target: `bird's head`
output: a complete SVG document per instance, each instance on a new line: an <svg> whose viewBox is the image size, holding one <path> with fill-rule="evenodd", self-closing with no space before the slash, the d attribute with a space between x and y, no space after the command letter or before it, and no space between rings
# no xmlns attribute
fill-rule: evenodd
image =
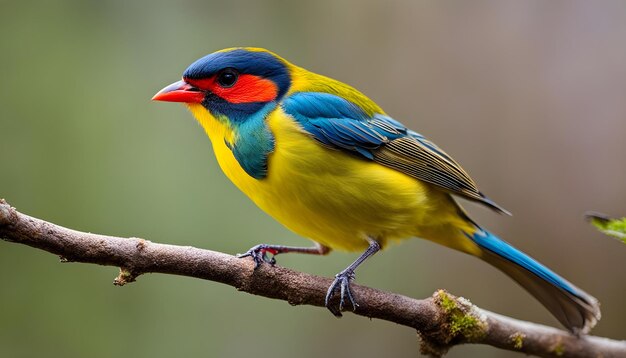
<svg viewBox="0 0 626 358"><path fill-rule="evenodd" d="M291 83L289 65L286 61L269 51L257 48L232 48L216 52L201 58L193 63L184 71L182 80L165 87L154 96L153 100L185 103L189 105L200 104L216 117L226 117L232 120L243 119L263 109L268 103L277 102L289 89Z"/></svg>

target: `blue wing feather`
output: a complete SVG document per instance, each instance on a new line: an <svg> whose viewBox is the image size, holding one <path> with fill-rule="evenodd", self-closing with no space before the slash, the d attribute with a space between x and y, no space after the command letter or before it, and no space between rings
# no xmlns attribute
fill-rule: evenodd
<svg viewBox="0 0 626 358"><path fill-rule="evenodd" d="M407 135L407 129L399 123L386 116L379 114L370 117L359 107L353 103L335 95L315 92L299 92L283 100L282 106L285 112L295 118L303 127L308 132L317 140L327 145L359 153L371 159L373 158L371 151L378 148L388 141Z"/></svg>
<svg viewBox="0 0 626 358"><path fill-rule="evenodd" d="M449 191L483 203L500 212L508 213L479 192L474 182L452 158L434 144L418 133L408 129L399 122L381 113L369 115L358 105L334 94L318 92L297 92L284 99L281 104L283 111L295 119L314 139L327 146L354 154L387 166L424 181L431 183Z"/></svg>

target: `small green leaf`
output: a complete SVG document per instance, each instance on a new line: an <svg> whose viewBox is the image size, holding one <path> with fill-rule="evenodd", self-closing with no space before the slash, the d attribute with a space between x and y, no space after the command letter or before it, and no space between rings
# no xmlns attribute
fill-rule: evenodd
<svg viewBox="0 0 626 358"><path fill-rule="evenodd" d="M598 230L607 235L618 239L625 243L626 243L626 217L619 219L612 218L604 214L595 212L589 212L585 214L586 217Z"/></svg>

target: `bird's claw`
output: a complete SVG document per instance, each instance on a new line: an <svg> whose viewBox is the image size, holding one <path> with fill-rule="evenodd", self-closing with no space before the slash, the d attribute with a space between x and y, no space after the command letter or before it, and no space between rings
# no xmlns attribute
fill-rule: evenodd
<svg viewBox="0 0 626 358"><path fill-rule="evenodd" d="M352 306L352 310L355 311L358 305L355 301L351 291L350 284L355 277L354 272L352 271L343 271L335 275L335 279L328 289L325 299L325 306L337 317L341 317L342 315L341 311L343 310L346 299L349 301ZM338 288L340 295L338 308L331 305L331 300Z"/></svg>
<svg viewBox="0 0 626 358"><path fill-rule="evenodd" d="M271 265L275 265L276 261L274 257L268 257L267 253L274 255L278 253L269 245L265 244L260 244L253 247L243 254L238 254L237 258L251 257L255 263L255 270L263 263L267 263Z"/></svg>

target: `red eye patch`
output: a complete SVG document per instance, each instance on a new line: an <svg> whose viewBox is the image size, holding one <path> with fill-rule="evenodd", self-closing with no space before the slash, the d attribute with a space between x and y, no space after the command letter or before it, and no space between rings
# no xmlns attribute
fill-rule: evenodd
<svg viewBox="0 0 626 358"><path fill-rule="evenodd" d="M228 102L236 104L254 102L268 102L274 100L277 96L278 92L278 88L273 81L258 76L247 74L240 74L237 81L232 87L224 88L218 84L215 76L205 79L185 79L185 81L193 86L204 90L208 90Z"/></svg>

